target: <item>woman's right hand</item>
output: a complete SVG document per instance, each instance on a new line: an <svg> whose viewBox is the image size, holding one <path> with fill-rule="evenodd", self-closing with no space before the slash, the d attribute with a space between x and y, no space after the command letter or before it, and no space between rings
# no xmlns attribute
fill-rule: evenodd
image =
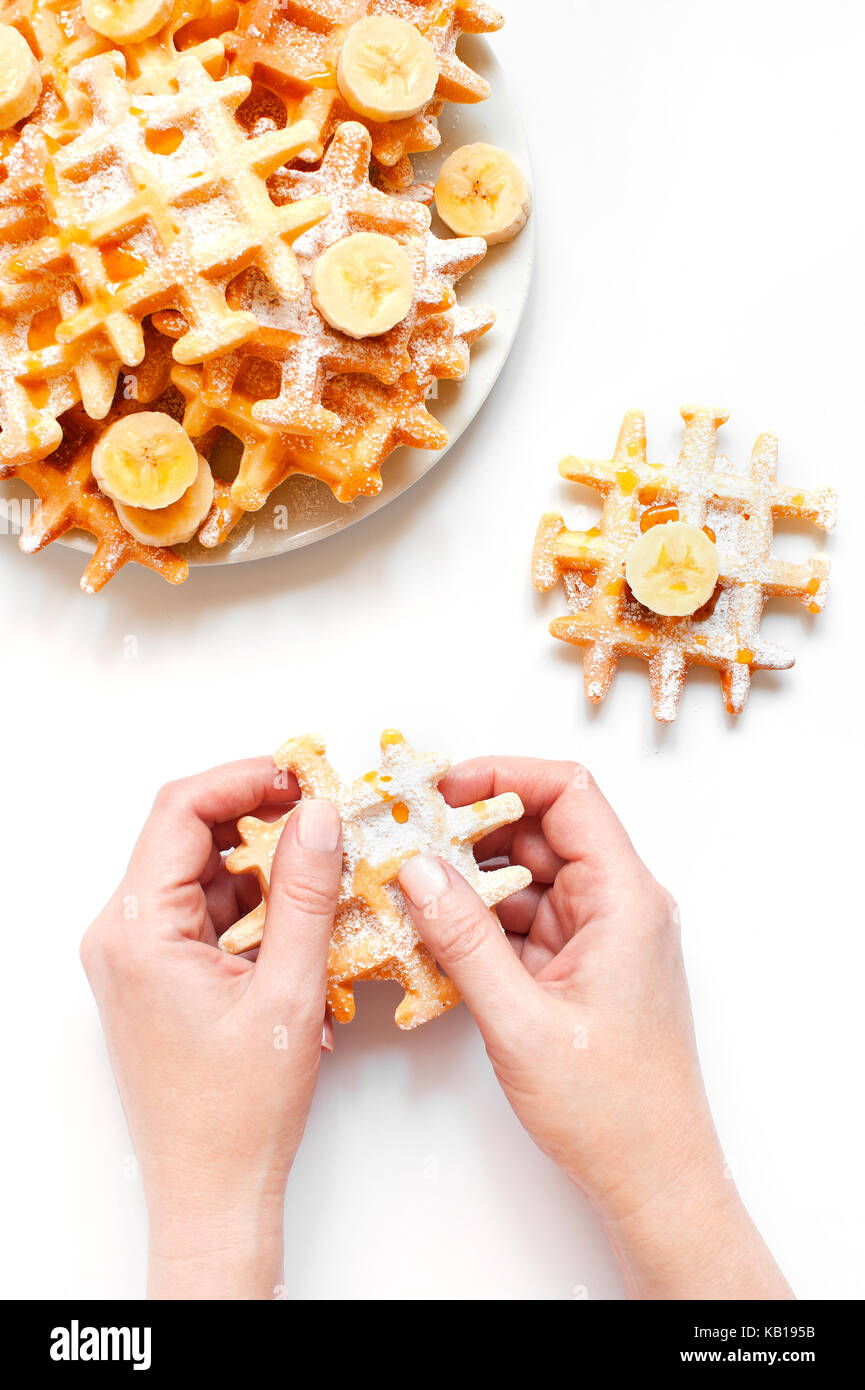
<svg viewBox="0 0 865 1390"><path fill-rule="evenodd" d="M642 863L618 819L585 769L573 763L490 757L459 765L443 781L440 788L452 805L467 804L510 790L520 794L527 812L521 821L498 830L476 848L479 862L502 856L531 870L534 883L497 909L516 949L511 949L492 914L451 865L424 855L404 864L399 876L418 932L461 991L482 1032L495 1073L515 1113L534 1140L598 1206L622 1261L631 1293L663 1298L772 1298L792 1296L728 1177L704 1090L696 1047L675 904Z"/></svg>

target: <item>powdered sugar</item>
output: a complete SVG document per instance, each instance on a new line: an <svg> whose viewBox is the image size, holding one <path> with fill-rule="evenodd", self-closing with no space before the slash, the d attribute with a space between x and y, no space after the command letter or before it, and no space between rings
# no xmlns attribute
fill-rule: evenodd
<svg viewBox="0 0 865 1390"><path fill-rule="evenodd" d="M446 758L418 755L397 732L387 730L383 736L380 768L346 786L337 776L326 759L324 741L313 735L291 741L275 754L276 765L296 775L303 795L326 797L338 805L343 825L343 868L338 907L329 960L329 1001L336 1016L344 1021L352 1016L351 985L360 975L399 979L407 993L395 1016L400 1027L413 1027L442 1011L458 998L449 981L443 979L417 936L396 878L400 866L419 852L437 855L454 865L490 906L529 883L532 875L515 865L482 873L471 850L474 841L523 814L519 798L511 792L470 807L450 808L436 787L449 765ZM244 843L227 861L232 872L255 870L266 894L272 861L284 821L273 826L247 818L240 827ZM263 905L230 930L219 942L224 950L243 951L258 943L264 927Z"/></svg>
<svg viewBox="0 0 865 1390"><path fill-rule="evenodd" d="M602 699L612 679L619 655L636 655L648 660L654 717L667 722L675 718L688 664L709 665L719 669L727 710L738 714L746 703L752 669L785 669L793 664L793 655L761 638L759 627L765 600L777 594L797 597L811 612L821 611L827 594L829 564L821 554L798 564L785 563L772 555L775 516L795 516L828 530L835 522L835 496L831 489L799 490L777 484L777 439L766 433L756 441L747 474L734 471L727 460L716 455L716 435L727 414L706 408L684 407L685 437L679 462L670 468L646 463L645 421L638 410L627 413L612 462L568 459L561 466L565 477L600 490L605 500L600 525L587 532L568 531L561 517L550 513L542 519L535 542L534 579L537 588L547 590L562 576L572 617L553 620L553 635L586 647L584 673L587 698ZM689 618L665 618L652 613L632 596L624 577L627 554L659 507L665 509L658 522L674 517L705 530L718 546L720 565L719 585L710 603Z"/></svg>

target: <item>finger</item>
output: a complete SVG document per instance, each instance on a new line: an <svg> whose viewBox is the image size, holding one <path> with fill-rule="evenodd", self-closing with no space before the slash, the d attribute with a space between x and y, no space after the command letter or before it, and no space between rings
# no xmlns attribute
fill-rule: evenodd
<svg viewBox="0 0 865 1390"><path fill-rule="evenodd" d="M339 811L329 800L303 800L288 821L278 843L271 872L265 927L256 970L256 984L281 998L289 997L296 1004L308 1003L319 1021L324 1017L327 955L334 922L342 868L342 835Z"/></svg>
<svg viewBox="0 0 865 1390"><path fill-rule="evenodd" d="M167 784L160 791L133 853L129 870L146 872L149 881L166 887L196 881L208 865L213 845L212 827L248 814L256 807L280 803L299 794L292 777L275 767L271 758L261 757L222 765L201 774Z"/></svg>
<svg viewBox="0 0 865 1390"><path fill-rule="evenodd" d="M232 925L253 911L261 901L262 895L258 880L255 874L251 872L245 872L241 874L233 874L226 868L225 872L232 884L236 902L236 910L234 918L228 925Z"/></svg>
<svg viewBox="0 0 865 1390"><path fill-rule="evenodd" d="M208 883L205 892L208 912L217 936L221 935L246 914L247 908L241 905L238 896L238 888L241 881L237 876L231 875L223 865Z"/></svg>
<svg viewBox="0 0 865 1390"><path fill-rule="evenodd" d="M594 853L614 860L618 854L635 852L626 832L589 772L581 764L519 757L485 757L462 763L452 768L440 783L440 790L451 805L465 805L510 790L519 793L527 816L538 818L550 849L566 861Z"/></svg>
<svg viewBox="0 0 865 1390"><path fill-rule="evenodd" d="M206 864L199 877L199 881L203 887L207 887L213 880L219 871L223 864L222 857L216 845L211 845L211 851Z"/></svg>
<svg viewBox="0 0 865 1390"><path fill-rule="evenodd" d="M529 869L535 882L552 884L565 861L552 850L537 818L525 818L499 828L475 844L475 857L481 862L488 858L506 857L513 864L519 864Z"/></svg>
<svg viewBox="0 0 865 1390"><path fill-rule="evenodd" d="M235 885L238 907L238 919L253 911L261 901L262 895L257 877L252 873L245 873L238 875L232 875Z"/></svg>
<svg viewBox="0 0 865 1390"><path fill-rule="evenodd" d="M526 934L531 928L546 891L546 885L532 883L496 906L496 913L503 929L508 933Z"/></svg>
<svg viewBox="0 0 865 1390"><path fill-rule="evenodd" d="M576 933L570 920L563 923L552 900L554 891L545 893L539 903L529 930L525 937L521 958L525 967L532 976L536 976L557 958Z"/></svg>
<svg viewBox="0 0 865 1390"><path fill-rule="evenodd" d="M416 929L433 956L461 991L487 1042L507 1046L519 1019L523 1018L534 1003L534 986L512 951L495 917L455 868L430 855L419 855L404 863L398 875Z"/></svg>

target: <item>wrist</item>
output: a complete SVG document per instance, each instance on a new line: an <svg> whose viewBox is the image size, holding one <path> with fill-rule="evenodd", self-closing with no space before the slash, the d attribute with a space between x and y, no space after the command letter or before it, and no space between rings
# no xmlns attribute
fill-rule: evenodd
<svg viewBox="0 0 865 1390"><path fill-rule="evenodd" d="M272 1299L283 1280L284 1181L246 1176L237 1182L211 1181L200 1170L193 1175L193 1183L159 1183L148 1192L149 1219L148 1297L167 1299Z"/></svg>
<svg viewBox="0 0 865 1390"><path fill-rule="evenodd" d="M719 1161L709 1161L677 1174L639 1205L611 1216L602 1212L607 1230L623 1270L629 1298L678 1300L791 1298L792 1294L753 1223L719 1155Z"/></svg>

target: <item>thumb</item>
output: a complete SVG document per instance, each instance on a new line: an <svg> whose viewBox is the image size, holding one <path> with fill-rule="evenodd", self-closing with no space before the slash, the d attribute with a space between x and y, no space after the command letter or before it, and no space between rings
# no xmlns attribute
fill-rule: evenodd
<svg viewBox="0 0 865 1390"><path fill-rule="evenodd" d="M488 1044L507 1047L520 1025L517 1020L526 1015L535 986L507 940L496 918L462 876L448 863L428 855L419 855L407 861L399 871L399 878L416 930L443 970L456 983Z"/></svg>
<svg viewBox="0 0 865 1390"><path fill-rule="evenodd" d="M342 869L342 837L341 820L336 806L327 800L303 800L288 819L273 860L264 932L256 969L256 981L284 999L287 995L295 1005L310 1004L319 1019L324 1012L328 948L333 926Z"/></svg>

